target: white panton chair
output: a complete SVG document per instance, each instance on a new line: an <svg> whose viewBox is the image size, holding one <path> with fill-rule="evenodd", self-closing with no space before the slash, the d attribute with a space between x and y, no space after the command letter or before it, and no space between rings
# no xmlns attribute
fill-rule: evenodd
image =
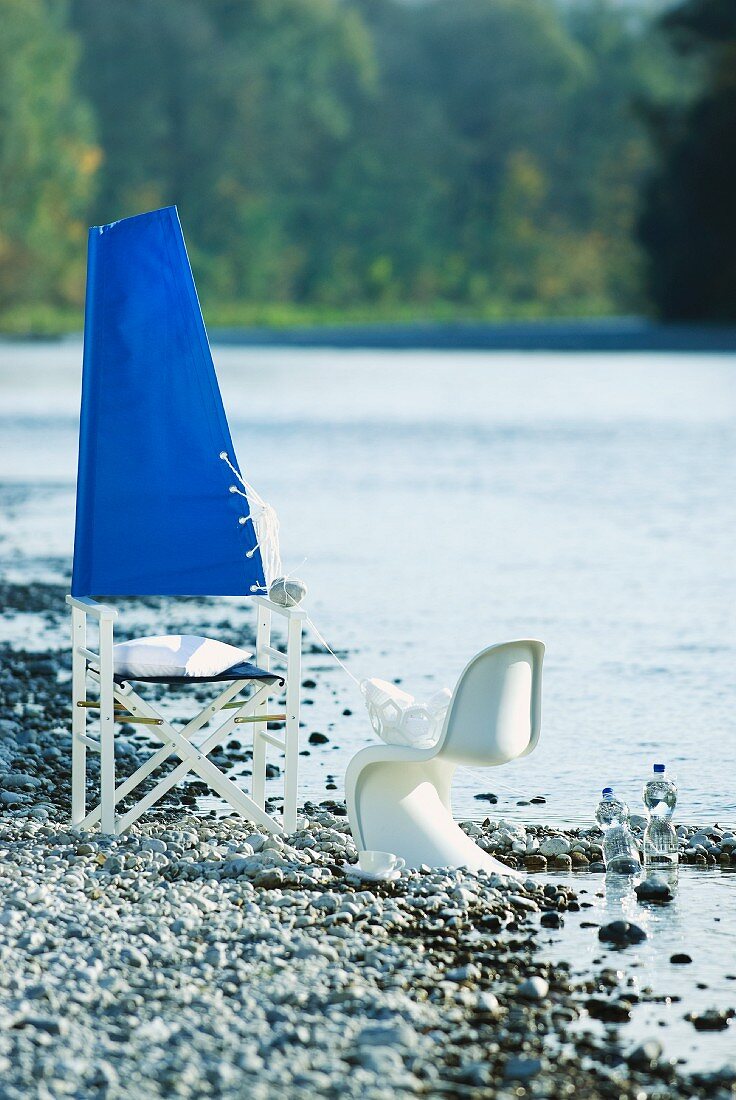
<svg viewBox="0 0 736 1100"><path fill-rule="evenodd" d="M403 858L410 869L422 865L515 873L485 852L454 822L451 805L451 783L457 766L494 767L531 752L538 742L541 717L541 688L544 645L540 641L524 639L494 645L478 653L465 668L455 688L437 744L423 749L384 744L363 748L350 762L346 776L346 796L350 824L357 848L390 851Z"/></svg>

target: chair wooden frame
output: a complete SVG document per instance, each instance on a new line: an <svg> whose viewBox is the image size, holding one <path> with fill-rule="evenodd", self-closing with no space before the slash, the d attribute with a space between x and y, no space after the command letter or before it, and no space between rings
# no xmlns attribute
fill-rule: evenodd
<svg viewBox="0 0 736 1100"><path fill-rule="evenodd" d="M218 695L185 725L177 729L127 682L116 681L113 664L114 624L118 616L117 609L88 598L66 597L71 613L72 657L72 825L86 831L98 825L103 833L116 834L124 832L174 786L192 772L239 813L272 833L294 832L297 822L300 698L302 632L307 613L300 608L284 608L263 597L254 597L258 615L255 663L261 672L271 673L273 680L238 679L225 682ZM208 758L210 753L245 723L253 729L253 770L251 795L247 795ZM129 778L116 785L115 730L117 724L144 723L163 743ZM279 748L285 754L283 818L281 822L265 811L266 758L268 746ZM116 813L116 806L171 756L179 757L179 764L123 814ZM88 813L86 801L87 751L100 753L100 802ZM272 645L272 619L274 614L286 619L286 644L283 650ZM197 745L191 738L224 709L233 713ZM87 617L96 620L99 630L99 654L87 647ZM286 713L269 714L269 697L285 688ZM99 711L99 736L90 736L87 723L91 711ZM267 726L277 721L285 727L281 738ZM88 683L97 685L97 698L88 699ZM251 691L246 699L235 698L250 685Z"/></svg>

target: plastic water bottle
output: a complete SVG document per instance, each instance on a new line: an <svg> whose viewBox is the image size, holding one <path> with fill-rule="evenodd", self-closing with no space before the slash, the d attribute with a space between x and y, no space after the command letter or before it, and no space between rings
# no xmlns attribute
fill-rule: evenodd
<svg viewBox="0 0 736 1100"><path fill-rule="evenodd" d="M643 786L643 800L649 815L649 821L644 833L644 857L646 869L659 870L668 870L678 867L678 838L671 820L675 809L677 798L677 788L674 782L666 777L666 769L664 764L653 764L653 777Z"/></svg>
<svg viewBox="0 0 736 1100"><path fill-rule="evenodd" d="M616 798L612 788L607 787L602 790L602 798L598 806L595 817L604 834L603 847L604 860L607 871L623 874L634 874L640 872L641 866L637 846L628 825L629 817L629 808L624 802Z"/></svg>

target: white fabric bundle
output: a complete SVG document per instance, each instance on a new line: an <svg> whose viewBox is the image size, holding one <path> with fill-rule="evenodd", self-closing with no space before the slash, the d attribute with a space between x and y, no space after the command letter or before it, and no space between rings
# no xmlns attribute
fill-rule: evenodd
<svg viewBox="0 0 736 1100"><path fill-rule="evenodd" d="M217 676L239 663L248 661L253 653L206 637L186 635L170 635L140 638L117 644L113 648L114 674L133 679L137 677L198 677Z"/></svg>
<svg viewBox="0 0 736 1100"><path fill-rule="evenodd" d="M440 735L451 696L450 690L445 688L434 694L426 704L417 703L413 696L387 681L374 678L362 681L361 687L374 731L387 743L422 748L432 746Z"/></svg>

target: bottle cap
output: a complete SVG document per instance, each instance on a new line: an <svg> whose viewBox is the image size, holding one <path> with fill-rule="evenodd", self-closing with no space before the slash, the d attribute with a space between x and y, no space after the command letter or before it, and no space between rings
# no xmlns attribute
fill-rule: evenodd
<svg viewBox="0 0 736 1100"><path fill-rule="evenodd" d="M665 764L654 764L653 769L655 774L660 774L665 772Z"/></svg>
<svg viewBox="0 0 736 1100"><path fill-rule="evenodd" d="M608 795L613 795L613 788L609 787L607 787L602 790L602 794L604 797Z"/></svg>

